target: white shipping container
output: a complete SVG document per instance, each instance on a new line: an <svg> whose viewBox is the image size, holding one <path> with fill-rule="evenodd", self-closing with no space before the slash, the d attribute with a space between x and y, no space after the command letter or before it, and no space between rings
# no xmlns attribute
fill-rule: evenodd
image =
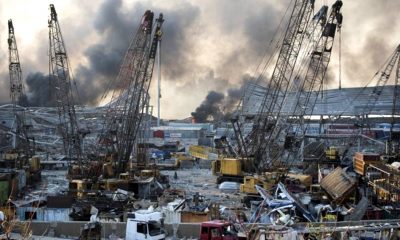
<svg viewBox="0 0 400 240"><path fill-rule="evenodd" d="M70 219L69 214L71 213L71 209L69 208L46 208L44 212L44 221L55 222L61 222L70 221Z"/></svg>

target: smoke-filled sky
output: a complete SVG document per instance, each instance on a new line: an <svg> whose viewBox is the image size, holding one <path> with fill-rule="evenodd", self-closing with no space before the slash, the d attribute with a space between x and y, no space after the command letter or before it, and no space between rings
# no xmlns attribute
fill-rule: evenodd
<svg viewBox="0 0 400 240"><path fill-rule="evenodd" d="M37 105L47 105L43 98L47 89L48 59L48 33L47 22L50 2L55 6L82 103L94 105L98 103L109 82L116 76L120 62L144 11L149 9L155 12L155 17L162 11L166 20L163 25L162 58L162 82L161 117L166 118L185 118L204 104L213 104L213 96L219 102L224 102L226 108L232 107L234 100L239 96L242 84L257 75L255 70L269 44L282 17L291 0L154 0L150 1L140 0L135 1L119 0L86 1L76 0L16 0L10 1L0 0L0 102L9 101L8 57L7 40L7 21L11 18L14 24L26 89L30 101ZM343 12L344 20L342 31L342 86L347 87L364 86L376 72L400 42L400 0L395 0L344 0ZM338 71L338 44L336 44L329 71L330 87L337 87ZM152 102L156 114L156 80L154 77L151 89ZM322 3L332 5L334 1L316 1L316 11ZM264 78L269 79L269 73Z"/></svg>

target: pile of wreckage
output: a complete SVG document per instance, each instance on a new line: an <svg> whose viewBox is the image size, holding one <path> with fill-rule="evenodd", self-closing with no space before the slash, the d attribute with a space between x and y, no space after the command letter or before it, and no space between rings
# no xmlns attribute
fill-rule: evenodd
<svg viewBox="0 0 400 240"><path fill-rule="evenodd" d="M352 166L329 168L318 168L318 180L309 186L295 189L304 191L294 191L291 186L287 186L286 181L278 182L272 189L267 190L259 185L254 185L262 199L251 201L251 208L230 209L226 211L229 207L211 201L196 195L191 199L187 200L182 192L180 197L167 204L169 211L180 212L179 222L202 222L214 219L222 219L234 222L240 226L250 239L259 239L260 231L269 236L283 236L287 239L296 239L300 236L310 239L306 236L319 236L319 239L328 239L333 236L339 239L347 239L351 237L380 239L384 236L398 236L400 227L397 221L399 214L400 172L398 163L387 164L383 163L378 154L368 153L355 153ZM265 239L273 239L270 237L265 237Z"/></svg>
<svg viewBox="0 0 400 240"><path fill-rule="evenodd" d="M171 224L176 234L176 229L183 223L200 224L214 220L221 220L229 222L246 234L248 239L275 239L279 236L285 239L313 239L312 236L318 239L348 239L352 237L370 237L370 239L382 239L376 236L393 236L399 234L400 225L398 224L399 212L398 202L399 198L400 174L398 163L386 164L382 162L377 154L355 153L352 166L342 167L335 167L318 166L317 177L313 176L314 182L309 181L305 184L298 180L295 184L304 186L293 187L293 181L287 181L286 177L292 179L293 174L288 173L281 177L272 187L267 188L262 184L255 184L254 187L259 196L250 202L250 206L236 200L245 197L244 193L234 192L225 193L217 184L210 182L216 179L210 177L209 172L196 169L196 174L191 170L184 170L177 172L171 171L172 176L170 184L155 196L148 194L152 191L151 184L143 184L142 195L121 189L109 191L86 192L84 197L77 199L65 197L55 197L47 196L47 199L42 199L40 204L23 203L18 205L20 220L27 212L32 215L35 211L37 216L28 215L36 220L49 220L58 221L62 220L51 216L51 209L69 208L62 215L68 214L73 220L88 221L96 211L96 218L100 221L126 222L129 213L142 210L151 207L156 211L162 213L166 224ZM40 208L46 206L42 219ZM23 208L23 205L35 206L36 208ZM192 179L196 175L196 181Z"/></svg>

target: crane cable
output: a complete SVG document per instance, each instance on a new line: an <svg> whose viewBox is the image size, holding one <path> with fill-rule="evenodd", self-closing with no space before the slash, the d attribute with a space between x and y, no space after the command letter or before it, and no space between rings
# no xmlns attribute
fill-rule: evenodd
<svg viewBox="0 0 400 240"><path fill-rule="evenodd" d="M341 29L340 27L338 32L339 34L339 74L338 78L339 84L339 90L341 90L342 75L341 66L342 68L341 53L342 53L341 42L342 35L341 34Z"/></svg>
<svg viewBox="0 0 400 240"><path fill-rule="evenodd" d="M291 0L286 9L277 27L274 32L273 36L263 54L262 60L259 63L256 68L253 72L254 72L253 76L256 76L259 71L261 67L262 63L264 63L264 64L260 73L256 79L255 84L259 83L262 78L263 77L266 70L274 58L278 51L279 45L283 38L283 31L279 32L280 31L285 18L294 0ZM273 53L269 55L268 60L267 57L268 53L271 48L273 44L275 39L277 39L275 48ZM240 100L237 106L236 111L240 108L241 104L244 100L245 94L246 91L244 91ZM251 91L252 93L256 87L253 83ZM246 97L250 99L250 96ZM277 36L280 34L279 38Z"/></svg>
<svg viewBox="0 0 400 240"><path fill-rule="evenodd" d="M264 55L254 71L253 76L257 76L255 82L248 87L245 87L242 93L241 99L238 102L233 114L239 114L243 109L243 105L246 99L248 102L252 94L245 94L249 92L254 92L255 88L256 90L257 85L264 76L266 71L270 65L271 61L275 58L279 51L279 48L283 40L285 31L282 30L282 26L294 0L291 0L288 5L283 15L280 20L278 25L273 34L273 36L264 52L263 56ZM269 56L267 60L268 53L274 43L276 41L273 51ZM259 70L263 62L262 70L260 72ZM258 71L261 74L257 74ZM241 128L241 126L238 127ZM229 131L229 129L226 130Z"/></svg>
<svg viewBox="0 0 400 240"><path fill-rule="evenodd" d="M343 115L346 112L352 107L354 107L353 104L362 94L373 81L378 74L382 72L381 71L388 63L395 53L392 53L388 58L382 65L378 70L370 79L358 93L352 99L349 105L338 115L337 119L340 119Z"/></svg>

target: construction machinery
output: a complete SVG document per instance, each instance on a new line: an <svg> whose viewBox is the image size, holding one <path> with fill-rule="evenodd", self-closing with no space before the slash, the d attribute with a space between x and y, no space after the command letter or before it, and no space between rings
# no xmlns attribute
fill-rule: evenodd
<svg viewBox="0 0 400 240"><path fill-rule="evenodd" d="M310 44L307 46L310 58L308 64L298 67L296 77L291 77L296 66L291 66L290 62L278 61L266 93L262 103L260 112L257 117L258 121L255 125L255 129L249 137L253 143L251 152L254 156L253 168L259 175L246 176L244 182L241 186L241 192L246 194L244 200L246 204L256 196L255 185L262 186L266 189L271 189L281 180L291 191L306 191L300 188L302 182L307 182L307 186L312 185L312 177L308 175L294 174L289 175L288 170L296 160L301 159L300 155L304 137L307 127L304 116L312 114L313 109L322 87L332 50L335 33L342 23L342 16L340 12L342 2L337 0L328 16L327 7L323 7L319 14L320 23L314 26L320 30L313 29L313 33L318 35L316 39L311 38ZM298 54L290 55L283 48L280 53L283 57L295 60ZM289 105L289 111L283 112L283 108L286 104L290 95L293 105ZM292 69L285 74L274 73L287 68ZM292 43L300 48L301 41ZM291 94L286 94L289 88ZM307 4L306 0L303 4Z"/></svg>
<svg viewBox="0 0 400 240"><path fill-rule="evenodd" d="M400 93L400 89L399 85L400 79L400 45L398 45L393 56L390 60L386 68L385 67L385 72L382 72L381 79L386 77L388 79L390 76L391 68L394 68L397 61L397 66L395 70L396 71L395 76L394 88L392 100L392 110L390 126L389 138L386 144L386 150L384 158L386 158L388 162L400 161L400 136L399 132L394 132L395 117L400 115L398 104L398 101ZM375 94L379 95L379 92Z"/></svg>
<svg viewBox="0 0 400 240"><path fill-rule="evenodd" d="M0 162L0 168L7 169L6 173L12 169L23 175L19 184L19 190L22 190L27 185L33 184L39 181L41 177L40 157L34 156L35 152L35 142L34 138L30 136L31 125L26 116L26 108L19 105L27 104L23 81L22 80L22 74L14 27L11 18L8 22L8 27L9 33L8 38L9 60L10 90L10 94L14 121L13 126L10 132L13 137L12 148L4 153Z"/></svg>
<svg viewBox="0 0 400 240"><path fill-rule="evenodd" d="M281 47L275 67L267 88L267 92L262 102L259 116L256 118L256 122L253 127L253 132L245 139L243 132L244 123L240 121L239 117L233 118L232 123L235 134L238 147L238 152L231 147L225 147L231 155L226 159L218 159L214 164L214 172L218 172L221 180L228 179L232 180L237 179L243 179L239 182L243 182L244 171L249 172L259 172L260 168L259 155L264 147L267 132L275 121L275 115L271 114L277 109L280 109L283 103L281 97L284 97L287 91L297 59L300 53L304 38L307 33L307 29L310 21L310 17L314 7L311 0L298 0L294 2L293 9L285 32ZM234 167L225 167L230 165Z"/></svg>
<svg viewBox="0 0 400 240"><path fill-rule="evenodd" d="M162 35L161 27L164 19L161 13L154 23L154 13L148 9L143 15L137 30L124 56L117 76L112 87L113 91L110 102L105 107L105 111L103 128L97 139L97 145L92 147L94 161L88 161L84 166L87 173L85 179L73 178L70 182L70 192L83 200L78 203L84 205L85 199L99 190L114 191L121 189L132 192L139 198L156 198L164 188L162 184L167 183L168 179L160 174L154 166L150 168L147 161L147 142L143 140L146 129L149 125L145 123L143 119L147 118L149 101L149 96L148 92L152 76L158 44Z"/></svg>
<svg viewBox="0 0 400 240"><path fill-rule="evenodd" d="M239 121L234 121L233 124L239 147L239 153L243 154L246 156L254 155L253 170L256 172L260 170L259 165L261 160L259 156L266 148L265 143L266 135L274 124L276 120L276 115L274 114L276 110L280 111L292 77L296 62L300 52L313 9L313 4L308 0L296 0L284 35L277 61L270 80L267 87L267 91L264 96L261 105L258 116L256 118L253 128L254 130L246 140L242 138L241 127Z"/></svg>
<svg viewBox="0 0 400 240"><path fill-rule="evenodd" d="M13 145L14 152L16 151L22 154L26 158L32 157L34 153L34 139L28 136L28 131L31 126L27 123L25 113L25 109L18 106L26 97L22 80L22 74L18 51L17 44L15 36L14 27L11 18L8 22L9 37L8 38L9 60L10 89L10 94L13 112L15 121L12 133L13 137Z"/></svg>
<svg viewBox="0 0 400 240"><path fill-rule="evenodd" d="M245 172L242 169L242 160L237 158L230 158L224 157L213 161L212 164L211 169L212 167L212 173L217 176L217 184L219 184L225 181L229 181L242 183L243 181L243 177L245 176Z"/></svg>
<svg viewBox="0 0 400 240"><path fill-rule="evenodd" d="M161 27L164 20L162 13L156 21L156 25L153 36L153 23L154 13L148 10L143 16L139 27L126 53L121 65L119 73L116 79L117 86L113 92L110 103L108 105L105 120L105 127L101 135L99 140L106 150L106 154L113 156L112 162L116 176L129 170L145 169L147 159L146 144L139 145L139 132L145 130L141 128L149 96L148 91L152 76L155 60L158 42L162 35ZM136 154L131 162L131 153ZM129 168L129 161L134 168Z"/></svg>
<svg viewBox="0 0 400 240"><path fill-rule="evenodd" d="M394 131L395 117L400 115L398 105L400 92L399 88L400 68L400 45L398 45L393 53L389 57L385 65L383 65L381 69L377 71L374 77L380 73L379 77L369 96L365 105L357 113L359 116L360 120L356 125L361 129L357 129L357 134L349 138L348 143L342 155L342 159L346 157L352 147L357 146L358 142L358 149L361 146L360 141L361 137L368 138L365 134L365 129L369 129L370 125L368 117L374 109L374 108L390 78L392 76L392 72L395 71L393 92L392 99L392 110L391 119L389 127L389 135L385 142L375 140L373 141L385 146L385 151L382 156L382 159L389 163L399 161L400 157L399 152L400 138L399 133ZM361 149L357 150L361 152Z"/></svg>
<svg viewBox="0 0 400 240"><path fill-rule="evenodd" d="M323 7L320 11L318 16L313 24L310 24L311 14L315 5L310 1L305 0L303 1L295 1L275 67L271 78L268 84L267 89L262 101L260 110L253 126L253 130L246 139L243 137L242 130L243 125L237 117L233 119L233 126L238 146L238 154L234 154L225 159L219 159L213 163L214 172L219 174L219 181L240 179L245 176L242 166L246 167L246 172L258 172L260 176L246 176L243 184L241 188L244 193L252 194L255 192L254 184L269 185L271 176L262 176L266 169L273 168L272 163L277 158L281 157L282 153L276 147L283 135L284 137L284 142L288 144L289 134L292 134L289 122L289 115L282 115L281 112L287 98L286 96L290 86L292 85L293 73L295 72L297 60L300 54L308 51L302 49L306 34L310 36L310 43L305 47L315 50L312 55L311 62L308 69L316 67L315 75L311 76L306 76L306 80L300 81L298 76L296 76L298 89L290 89L298 92L296 96L299 101L303 100L302 104L293 107L293 112L301 119L305 112L299 112L299 108L306 107L310 98L307 91L312 91L318 75L323 79L326 69L320 66L322 59L321 55L324 54L323 60L329 62L329 56L325 56L323 47L331 48L331 41L328 42L328 35L313 39L314 35L318 35L323 31L327 21L326 16L327 7ZM321 77L318 73L318 68L322 70ZM332 17L330 24L337 19ZM316 31L321 24L321 31Z"/></svg>
<svg viewBox="0 0 400 240"><path fill-rule="evenodd" d="M257 157L265 167L278 160L283 161L285 165L294 159L300 159L299 154L301 149L304 136L307 129L307 125L303 116L311 115L319 94L322 90L323 82L330 59L336 30L341 26L342 17L340 11L342 5L342 1L336 1L332 8L327 20L322 26L321 34L315 43L311 51L309 62L305 70L305 74L302 79L300 74L293 82L294 98L292 102L294 104L288 109L292 109L286 114L278 114L277 119L265 144L260 146ZM269 147L269 151L265 150ZM272 151L274 154L270 154Z"/></svg>
<svg viewBox="0 0 400 240"><path fill-rule="evenodd" d="M85 132L80 129L78 123L75 110L72 86L72 70L69 61L57 14L56 10L53 4L50 4L50 16L48 21L49 33L49 69L50 85L54 94L53 99L56 103L59 117L59 130L62 136L64 153L67 157L69 161L72 161L73 165L77 165L79 169L74 177L75 178L82 178L84 175L82 165L83 157L81 145Z"/></svg>
<svg viewBox="0 0 400 240"><path fill-rule="evenodd" d="M189 148L189 154L193 157L198 159L211 160L215 159L218 155L217 156L216 150L210 147L197 145L190 145Z"/></svg>

